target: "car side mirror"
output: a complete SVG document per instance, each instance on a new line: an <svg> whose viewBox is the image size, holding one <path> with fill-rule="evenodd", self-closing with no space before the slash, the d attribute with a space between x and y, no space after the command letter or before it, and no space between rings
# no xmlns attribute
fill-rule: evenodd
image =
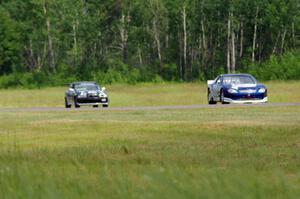
<svg viewBox="0 0 300 199"><path fill-rule="evenodd" d="M107 89L104 87L102 87L102 91L105 91Z"/></svg>
<svg viewBox="0 0 300 199"><path fill-rule="evenodd" d="M208 79L207 84L210 85L214 84L214 80L209 80Z"/></svg>

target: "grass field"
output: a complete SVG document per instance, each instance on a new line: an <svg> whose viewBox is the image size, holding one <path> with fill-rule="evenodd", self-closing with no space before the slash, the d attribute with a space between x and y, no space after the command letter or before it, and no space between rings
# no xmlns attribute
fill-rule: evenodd
<svg viewBox="0 0 300 199"><path fill-rule="evenodd" d="M0 112L0 198L141 198L300 198L300 107L240 107L226 108L220 107L215 109L136 111L84 111L76 110L64 112ZM206 96L199 91L205 91L205 86L194 84L172 84L125 86L120 85L108 87L111 92L112 106L155 105L184 105L205 103ZM64 90L60 87L40 90L24 91L20 90L0 91L1 95L24 96L23 100L13 98L0 100L1 107L20 107L56 105ZM269 85L273 102L295 102L300 101L299 82L283 83L276 82ZM30 98L44 94L50 95L45 104L40 101L30 102ZM282 93L274 92L277 87L283 89Z"/></svg>
<svg viewBox="0 0 300 199"><path fill-rule="evenodd" d="M146 106L169 105L184 105L207 104L207 86L202 83L180 84L175 84L166 83L164 84L149 84L127 85L110 85L106 86L110 97L111 106L115 107L122 106ZM29 90L24 89L0 90L0 101L0 108L3 107L64 107L64 93L67 88L65 87L60 87L58 88L52 88ZM269 97L270 102L300 102L300 95L298 91L300 90L300 81L290 81L288 82L266 82L266 86L268 87Z"/></svg>

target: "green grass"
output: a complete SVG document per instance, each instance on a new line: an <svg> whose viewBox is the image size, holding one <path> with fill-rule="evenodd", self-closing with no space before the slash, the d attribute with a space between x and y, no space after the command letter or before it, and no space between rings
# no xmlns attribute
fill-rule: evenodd
<svg viewBox="0 0 300 199"><path fill-rule="evenodd" d="M0 198L8 199L13 198L146 198L288 198L300 198L300 107L242 107L224 108L220 107L215 109L132 111L85 111L75 110L64 112L0 112ZM160 85L146 84L148 85L127 86L117 85L109 88L115 106L133 106L135 101L138 105L166 105L168 99L172 105L201 104L201 98L205 102L205 96L196 91L205 89L204 85L190 84L168 84ZM288 93L289 98L281 98L279 94L274 92L277 102L297 101L299 94L288 92L299 88L299 82L288 83L271 83L270 89L284 85L293 85L283 92ZM59 98L52 97L61 95L62 88L26 91L17 90L0 92L21 95L21 93L50 93L49 102ZM5 104L1 98L2 107L27 106L13 99ZM124 100L127 96L135 97L132 102ZM39 106L43 104L31 104L31 106ZM119 91L122 98L117 97Z"/></svg>
<svg viewBox="0 0 300 199"><path fill-rule="evenodd" d="M108 85L107 90L109 94L111 102L111 106L145 106L168 105L184 105L207 104L207 87L204 83L177 84L166 83L164 84L149 84L127 85ZM24 89L4 90L0 90L0 107L63 107L64 105L64 93L67 88L61 87L56 88L38 89L30 90ZM267 82L265 83L269 91L269 98L270 102L300 102L300 81L289 81L287 82Z"/></svg>

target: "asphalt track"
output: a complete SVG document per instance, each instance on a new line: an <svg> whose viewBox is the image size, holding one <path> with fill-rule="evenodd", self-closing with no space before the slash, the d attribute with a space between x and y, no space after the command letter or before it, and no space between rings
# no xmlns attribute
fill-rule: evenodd
<svg viewBox="0 0 300 199"><path fill-rule="evenodd" d="M18 108L0 108L0 113L10 112L14 113L19 112L56 112L77 111L141 111L162 110L183 110L200 109L204 109L225 108L246 107L298 107L300 106L300 102L296 102L298 103L276 103L254 104L236 104L220 105L222 104L214 105L188 105L166 106L147 106L125 107L117 107L103 108L99 108L83 107L75 109L76 108L67 109L63 107L40 107Z"/></svg>

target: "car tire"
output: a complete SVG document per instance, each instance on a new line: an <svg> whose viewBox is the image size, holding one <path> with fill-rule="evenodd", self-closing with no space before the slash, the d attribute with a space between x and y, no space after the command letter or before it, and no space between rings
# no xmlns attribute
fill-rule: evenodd
<svg viewBox="0 0 300 199"><path fill-rule="evenodd" d="M67 98L65 98L65 108L71 108L71 104L68 104Z"/></svg>
<svg viewBox="0 0 300 199"><path fill-rule="evenodd" d="M102 107L104 108L108 108L110 106L107 104L103 104Z"/></svg>
<svg viewBox="0 0 300 199"><path fill-rule="evenodd" d="M213 100L214 99L210 97L210 89L208 89L208 94L207 99L208 97L208 103L209 105L213 105L217 104L217 102Z"/></svg>
<svg viewBox="0 0 300 199"><path fill-rule="evenodd" d="M93 105L93 108L98 108L100 106L97 105Z"/></svg>
<svg viewBox="0 0 300 199"><path fill-rule="evenodd" d="M224 94L223 90L221 90L220 95L220 102L223 104L229 104L229 103L224 101Z"/></svg>
<svg viewBox="0 0 300 199"><path fill-rule="evenodd" d="M76 98L75 96L74 100L74 104L75 108L80 108L80 104L79 106Z"/></svg>

